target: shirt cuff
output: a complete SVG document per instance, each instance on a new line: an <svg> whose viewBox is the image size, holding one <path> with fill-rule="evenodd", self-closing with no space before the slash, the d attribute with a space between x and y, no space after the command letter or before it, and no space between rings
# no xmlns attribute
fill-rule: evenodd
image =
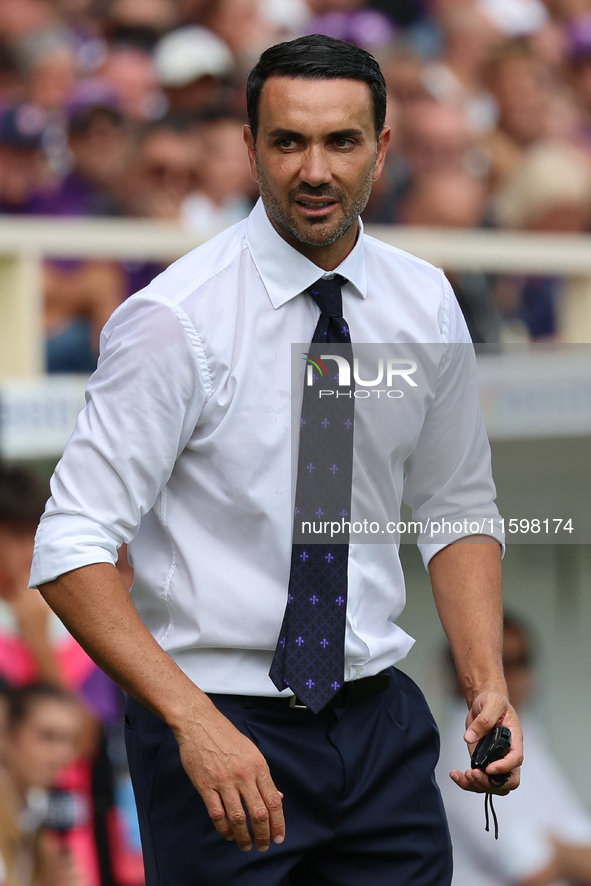
<svg viewBox="0 0 591 886"><path fill-rule="evenodd" d="M118 549L122 543L122 539L105 527L86 517L78 515L56 514L43 517L37 531L29 587L36 587L72 570L96 563L108 563L116 565Z"/></svg>
<svg viewBox="0 0 591 886"><path fill-rule="evenodd" d="M495 539L501 546L502 558L505 554L505 537L501 517L488 515L484 516L472 516L465 518L456 517L451 519L452 530L448 532L443 524L448 521L435 521L430 524L427 532L420 535L417 544L423 560L425 568L428 569L429 563L433 556L444 548L458 540L473 535L484 535Z"/></svg>

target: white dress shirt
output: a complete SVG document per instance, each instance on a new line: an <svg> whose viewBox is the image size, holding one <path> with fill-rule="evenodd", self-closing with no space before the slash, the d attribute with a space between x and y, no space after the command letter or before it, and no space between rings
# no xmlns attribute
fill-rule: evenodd
<svg viewBox="0 0 591 886"><path fill-rule="evenodd" d="M179 260L116 311L103 329L99 365L88 386L87 402L52 480L51 496L37 534L31 581L34 587L75 568L98 562L115 563L119 546L127 541L135 573L132 596L142 618L158 642L204 691L277 696L268 674L286 604L291 548L291 344L311 341L320 310L304 290L325 273L277 235L260 201L249 217ZM489 448L479 409L475 362L471 347L464 346L462 359L450 360L449 342L469 342L468 332L452 292L441 270L361 233L354 248L336 271L348 280L343 287L343 309L354 342L435 343L440 354L407 417L387 446L379 482L383 500L398 508L403 493L416 519L496 517ZM397 544L355 544L350 547L345 659L347 680L373 675L403 658L414 642L396 623L406 600ZM425 562L442 546L425 534L419 541ZM372 473L356 462L352 487L359 472ZM502 540L498 524L485 532Z"/></svg>

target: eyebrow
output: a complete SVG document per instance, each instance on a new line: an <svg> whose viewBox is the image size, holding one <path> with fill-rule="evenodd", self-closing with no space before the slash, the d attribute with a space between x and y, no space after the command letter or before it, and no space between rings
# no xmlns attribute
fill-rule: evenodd
<svg viewBox="0 0 591 886"><path fill-rule="evenodd" d="M278 138L285 139L295 139L303 137L301 132L286 129L278 128L268 133L267 138L272 139ZM328 133L328 138L334 139L338 139L350 137L361 136L364 134L363 130L356 128L349 128Z"/></svg>

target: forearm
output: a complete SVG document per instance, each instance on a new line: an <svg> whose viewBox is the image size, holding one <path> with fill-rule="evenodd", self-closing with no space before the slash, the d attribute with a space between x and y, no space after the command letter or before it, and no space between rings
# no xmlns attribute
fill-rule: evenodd
<svg viewBox="0 0 591 886"><path fill-rule="evenodd" d="M489 764L485 773L478 770L452 770L450 775L461 788L472 791L506 793L519 785L519 766L523 760L522 735L518 717L509 701L502 665L502 628L501 553L499 543L484 536L474 536L462 543L457 542L444 548L431 559L430 568L433 591L442 624L450 642L459 678L469 707L464 738L472 755L478 741L498 723L508 728L512 736L510 749L503 759ZM508 780L504 786L491 785L488 777L492 775L508 775Z"/></svg>
<svg viewBox="0 0 591 886"><path fill-rule="evenodd" d="M507 691L502 668L502 601L501 578L501 548L494 540L483 537L481 543L456 543L447 546L433 557L429 567L434 597L442 625L450 643L459 679L469 706L480 692L486 689L494 689L506 695Z"/></svg>
<svg viewBox="0 0 591 886"><path fill-rule="evenodd" d="M580 845L557 842L555 844L556 856L561 879L574 883L586 884L591 882L591 846L587 845Z"/></svg>
<svg viewBox="0 0 591 886"><path fill-rule="evenodd" d="M93 659L117 682L141 703L168 723L175 735L185 770L204 800L215 827L227 839L236 839L241 849L248 850L252 846L244 806L248 810L257 848L264 851L272 839L280 843L285 835L281 796L272 781L266 761L251 741L236 729L160 647L141 620L123 580L114 566L107 564L94 564L65 574L39 588L46 600Z"/></svg>
<svg viewBox="0 0 591 886"><path fill-rule="evenodd" d="M164 720L177 732L187 718L188 708L206 714L213 706L207 696L196 687L154 639L141 620L122 579L114 565L99 563L77 569L41 586L41 593L75 638L101 668L131 695Z"/></svg>
<svg viewBox="0 0 591 886"><path fill-rule="evenodd" d="M551 838L554 851L552 857L546 866L520 881L519 886L550 886L558 881L574 884L587 884L591 882L591 846L585 845L570 844Z"/></svg>

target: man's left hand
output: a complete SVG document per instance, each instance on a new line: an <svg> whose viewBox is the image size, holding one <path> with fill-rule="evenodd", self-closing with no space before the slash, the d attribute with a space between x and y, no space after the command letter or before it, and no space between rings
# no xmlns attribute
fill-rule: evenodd
<svg viewBox="0 0 591 886"><path fill-rule="evenodd" d="M468 769L464 772L457 770L450 771L450 776L462 789L478 793L491 793L504 795L518 787L520 780L520 766L523 760L523 747L522 732L516 711L510 704L507 696L496 690L485 690L475 697L467 717L464 737L471 756L478 742L498 724L509 727L512 739L510 750L504 758L488 765L486 772L476 769ZM495 787L489 783L488 775L500 775L511 772L508 782L501 787Z"/></svg>

